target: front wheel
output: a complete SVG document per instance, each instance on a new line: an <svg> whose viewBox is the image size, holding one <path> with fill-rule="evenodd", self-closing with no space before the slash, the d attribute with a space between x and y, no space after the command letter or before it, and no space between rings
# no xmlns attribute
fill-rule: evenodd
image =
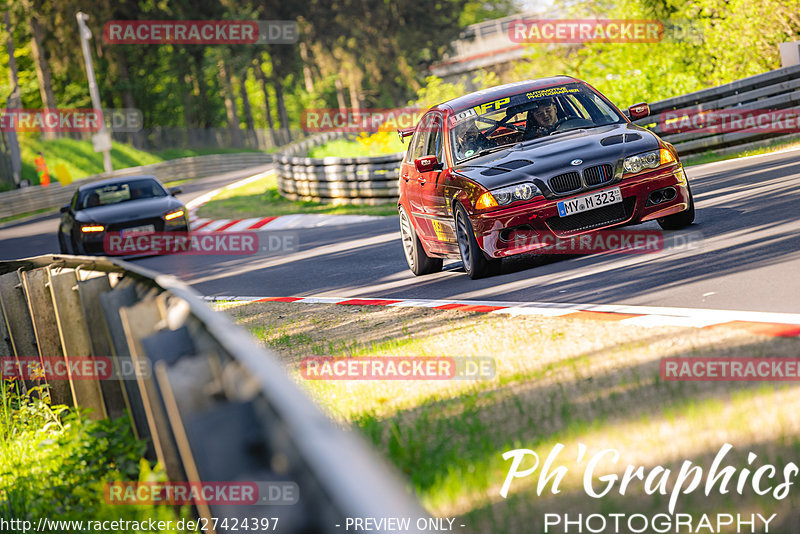
<svg viewBox="0 0 800 534"><path fill-rule="evenodd" d="M70 254L72 253L67 245L64 240L64 235L59 228L58 240L60 253L63 254Z"/></svg>
<svg viewBox="0 0 800 534"><path fill-rule="evenodd" d="M497 259L487 259L483 252L478 245L474 233L473 229L465 209L458 203L455 209L456 234L460 253L465 270L471 279L478 279L500 273L501 260Z"/></svg>
<svg viewBox="0 0 800 534"><path fill-rule="evenodd" d="M433 258L428 256L425 251L404 208L400 207L399 211L400 221L401 237L404 251L408 266L413 273L418 276L440 272L443 266L443 260L440 258Z"/></svg>
<svg viewBox="0 0 800 534"><path fill-rule="evenodd" d="M691 225L695 218L695 209L693 197L690 187L687 180L687 188L689 195L689 207L687 210L671 215L656 219L661 228L665 230L678 230Z"/></svg>

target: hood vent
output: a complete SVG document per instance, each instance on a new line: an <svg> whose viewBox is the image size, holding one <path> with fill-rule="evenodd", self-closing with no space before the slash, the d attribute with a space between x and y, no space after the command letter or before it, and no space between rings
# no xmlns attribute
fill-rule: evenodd
<svg viewBox="0 0 800 534"><path fill-rule="evenodd" d="M501 164L481 171L481 175L488 176L493 176L505 173L534 164L532 161L520 159L521 160L515 160L504 162Z"/></svg>
<svg viewBox="0 0 800 534"><path fill-rule="evenodd" d="M641 135L637 133L633 133L631 134L626 134L625 137L625 142L629 142L636 141L642 139Z"/></svg>
<svg viewBox="0 0 800 534"><path fill-rule="evenodd" d="M617 135L611 136L604 138L600 141L601 145L606 146L618 144L623 142L623 135Z"/></svg>

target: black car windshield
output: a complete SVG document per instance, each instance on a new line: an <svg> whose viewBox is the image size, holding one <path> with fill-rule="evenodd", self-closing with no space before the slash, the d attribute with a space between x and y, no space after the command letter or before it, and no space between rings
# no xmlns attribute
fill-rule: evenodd
<svg viewBox="0 0 800 534"><path fill-rule="evenodd" d="M499 147L545 137L561 132L625 122L624 117L600 95L584 84L572 83L489 101L455 113L451 120L450 137L454 163L458 163Z"/></svg>
<svg viewBox="0 0 800 534"><path fill-rule="evenodd" d="M167 193L157 181L152 179L138 179L124 182L102 185L81 191L77 204L77 210L116 204L123 202L167 196Z"/></svg>

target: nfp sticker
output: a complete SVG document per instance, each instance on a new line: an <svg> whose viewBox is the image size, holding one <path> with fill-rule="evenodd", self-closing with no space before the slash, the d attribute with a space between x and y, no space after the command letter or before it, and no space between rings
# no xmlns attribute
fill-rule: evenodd
<svg viewBox="0 0 800 534"><path fill-rule="evenodd" d="M488 113L490 111L497 111L501 109L510 103L510 97L504 98L482 104L473 108L476 113L480 115Z"/></svg>

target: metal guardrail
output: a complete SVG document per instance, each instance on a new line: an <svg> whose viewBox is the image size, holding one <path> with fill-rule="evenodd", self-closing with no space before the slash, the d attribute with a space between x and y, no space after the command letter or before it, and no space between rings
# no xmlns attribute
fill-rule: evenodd
<svg viewBox="0 0 800 534"><path fill-rule="evenodd" d="M800 125L791 133L759 130L747 131L747 122L741 121L741 129L720 133L708 128L685 131L668 128L666 124L667 112L682 111L678 113L669 113L670 118L680 120L701 113L724 110L742 112L757 110L780 110L800 106L800 66L792 66L749 77L716 87L695 92L650 104L651 116L634 122L641 126L648 126L666 141L672 143L681 156L698 154L710 151L722 155L763 146L772 142L800 137Z"/></svg>
<svg viewBox="0 0 800 534"><path fill-rule="evenodd" d="M153 164L116 170L83 178L65 186L55 182L48 187L36 186L0 193L0 218L18 215L38 210L60 207L68 202L77 188L84 184L113 177L130 176L145 174L154 175L163 182L184 179L200 178L260 165L270 164L273 160L273 155L262 153L232 153L189 157L165 161Z"/></svg>
<svg viewBox="0 0 800 534"><path fill-rule="evenodd" d="M149 458L163 463L170 481L293 482L300 493L296 503L241 506L198 504L194 511L199 518L280 517L280 533L341 533L347 517L429 517L407 492L397 474L359 437L332 423L294 384L275 355L259 346L224 314L213 311L193 290L173 277L164 276L115 259L73 256L41 256L33 258L0 262L0 358L59 358L67 362L79 358L113 358L115 365L130 361L138 369L151 369L153 373L137 373L133 379L50 381L52 401L92 409L93 418L118 417L129 412L136 435L150 443Z"/></svg>

